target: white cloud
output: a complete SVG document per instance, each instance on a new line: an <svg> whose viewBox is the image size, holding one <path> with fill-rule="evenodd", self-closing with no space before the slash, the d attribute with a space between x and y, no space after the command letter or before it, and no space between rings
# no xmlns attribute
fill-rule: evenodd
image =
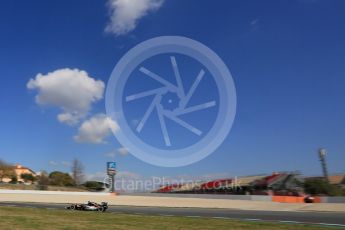
<svg viewBox="0 0 345 230"><path fill-rule="evenodd" d="M106 153L105 156L111 158L115 158L116 154L116 152L114 151L113 151Z"/></svg>
<svg viewBox="0 0 345 230"><path fill-rule="evenodd" d="M256 31L260 29L260 24L261 24L259 19L257 18L255 19L253 19L250 23L251 29L252 31Z"/></svg>
<svg viewBox="0 0 345 230"><path fill-rule="evenodd" d="M129 152L127 148L121 147L123 148L119 148L116 150L111 151L104 154L104 156L110 158L114 158L119 154L124 156L128 154Z"/></svg>
<svg viewBox="0 0 345 230"><path fill-rule="evenodd" d="M78 112L74 112L68 113L70 112L66 112L57 115L57 119L62 123L65 123L71 125L77 124L81 118L82 117L84 116L84 112L80 114Z"/></svg>
<svg viewBox="0 0 345 230"><path fill-rule="evenodd" d="M115 122L104 114L98 114L83 122L79 128L78 135L74 136L74 140L77 142L90 143L97 144L106 143L104 139L113 131L114 132L118 130L119 128L116 122Z"/></svg>
<svg viewBox="0 0 345 230"><path fill-rule="evenodd" d="M119 186L118 189L122 190L126 190L125 188L127 184L135 180L143 179L142 178L142 176L134 172L128 171L119 171L116 175L115 183L116 182L118 182L117 186ZM92 173L86 173L85 178L86 180L90 180L99 181L108 182L108 177L106 173L107 172L96 172Z"/></svg>
<svg viewBox="0 0 345 230"><path fill-rule="evenodd" d="M127 155L129 151L128 150L127 148L121 147L123 148L119 148L117 151L122 155Z"/></svg>
<svg viewBox="0 0 345 230"><path fill-rule="evenodd" d="M71 162L65 161L61 161L61 164L66 167L70 167L71 166Z"/></svg>
<svg viewBox="0 0 345 230"><path fill-rule="evenodd" d="M90 109L92 104L103 98L104 84L101 80L96 80L90 76L84 71L76 69L71 69L68 68L56 70L45 75L38 73L34 79L30 79L27 84L27 88L32 90L36 89L38 92L36 96L36 103L40 105L54 106L58 107L63 111L57 117L60 122L70 124L75 124L85 117Z"/></svg>
<svg viewBox="0 0 345 230"><path fill-rule="evenodd" d="M88 181L98 181L102 182L107 181L107 176L105 172L97 172L93 173L87 173L85 176L85 180Z"/></svg>
<svg viewBox="0 0 345 230"><path fill-rule="evenodd" d="M151 12L158 10L163 4L164 0L108 0L108 5L110 12L110 20L108 24L105 29L106 32L112 33L116 35L122 35L134 30L138 23L138 20L146 15Z"/></svg>
<svg viewBox="0 0 345 230"><path fill-rule="evenodd" d="M137 180L142 179L144 178L140 175L134 172L128 171L120 171L116 174L116 178L118 179L127 180Z"/></svg>
<svg viewBox="0 0 345 230"><path fill-rule="evenodd" d="M49 164L53 166L57 166L58 164L58 162L53 161L49 161Z"/></svg>
<svg viewBox="0 0 345 230"><path fill-rule="evenodd" d="M49 164L53 166L57 166L70 167L71 165L71 163L67 161L63 161L59 162L55 161L49 161Z"/></svg>
<svg viewBox="0 0 345 230"><path fill-rule="evenodd" d="M257 25L259 21L259 19L255 19L253 20L249 23L253 26Z"/></svg>

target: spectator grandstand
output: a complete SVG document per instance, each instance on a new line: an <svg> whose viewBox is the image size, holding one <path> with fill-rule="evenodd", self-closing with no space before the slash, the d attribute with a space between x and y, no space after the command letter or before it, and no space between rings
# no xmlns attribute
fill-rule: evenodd
<svg viewBox="0 0 345 230"><path fill-rule="evenodd" d="M283 172L279 173L274 173L271 175L260 175L236 178L230 178L220 179L209 181L202 181L180 184L169 184L161 186L158 190L154 191L156 193L183 193L206 194L244 194L263 195L284 194L297 195L301 192L299 180L296 173L288 173Z"/></svg>

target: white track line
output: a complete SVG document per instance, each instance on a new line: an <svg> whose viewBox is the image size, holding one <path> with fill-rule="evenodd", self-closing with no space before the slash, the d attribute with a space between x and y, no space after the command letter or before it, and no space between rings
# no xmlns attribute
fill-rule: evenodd
<svg viewBox="0 0 345 230"><path fill-rule="evenodd" d="M159 216L172 217L176 216L175 215L165 214L159 214Z"/></svg>
<svg viewBox="0 0 345 230"><path fill-rule="evenodd" d="M218 219L225 219L229 220L231 218L225 217L213 217L211 218Z"/></svg>
<svg viewBox="0 0 345 230"><path fill-rule="evenodd" d="M288 221L278 221L281 223L290 223L299 224L302 222L296 221L290 221L286 220Z"/></svg>
<svg viewBox="0 0 345 230"><path fill-rule="evenodd" d="M325 223L315 223L318 225L329 226L344 227L345 227L345 225L341 224L337 224Z"/></svg>

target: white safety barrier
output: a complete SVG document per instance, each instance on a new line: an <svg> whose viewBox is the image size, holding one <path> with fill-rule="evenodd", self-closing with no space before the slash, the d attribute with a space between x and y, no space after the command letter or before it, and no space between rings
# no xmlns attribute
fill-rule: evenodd
<svg viewBox="0 0 345 230"><path fill-rule="evenodd" d="M86 192L60 191L52 191L34 190L6 190L0 189L0 194L32 194L51 195L75 195L79 196L84 195L105 196L109 196L110 195L109 193L99 192Z"/></svg>

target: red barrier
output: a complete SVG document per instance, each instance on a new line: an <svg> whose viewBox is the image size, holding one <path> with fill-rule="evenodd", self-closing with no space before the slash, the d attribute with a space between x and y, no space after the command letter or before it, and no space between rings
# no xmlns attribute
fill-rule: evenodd
<svg viewBox="0 0 345 230"><path fill-rule="evenodd" d="M304 198L306 197L294 196L272 196L272 200L273 202L288 203L304 203ZM319 197L314 197L314 203L319 203L321 202L321 198Z"/></svg>

